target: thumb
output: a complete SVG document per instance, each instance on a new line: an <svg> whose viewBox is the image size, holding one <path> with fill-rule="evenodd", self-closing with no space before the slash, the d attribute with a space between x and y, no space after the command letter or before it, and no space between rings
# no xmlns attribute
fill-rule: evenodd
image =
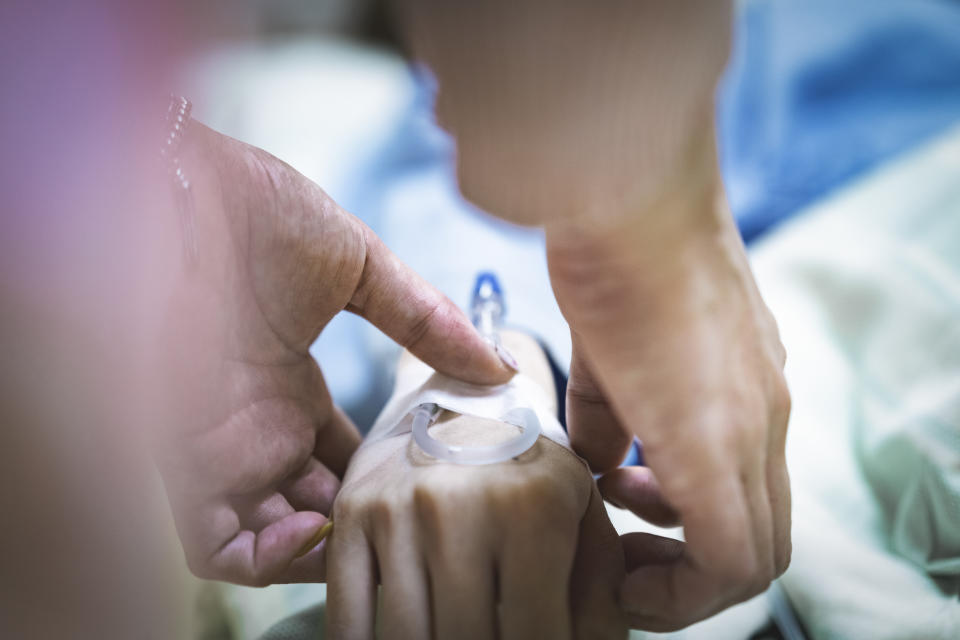
<svg viewBox="0 0 960 640"><path fill-rule="evenodd" d="M507 382L516 371L480 336L464 314L453 302L397 258L369 228L364 226L366 256L362 274L347 309L363 317L428 365L445 374L474 384L499 384Z"/></svg>

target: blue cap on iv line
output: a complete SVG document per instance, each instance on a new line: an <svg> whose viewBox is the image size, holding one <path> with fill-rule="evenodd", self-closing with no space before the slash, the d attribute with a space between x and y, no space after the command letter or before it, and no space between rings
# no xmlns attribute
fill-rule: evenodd
<svg viewBox="0 0 960 640"><path fill-rule="evenodd" d="M475 281L470 305L471 317L472 322L484 338L494 343L498 341L498 331L502 325L506 310L502 288L496 275L488 270L478 274Z"/></svg>

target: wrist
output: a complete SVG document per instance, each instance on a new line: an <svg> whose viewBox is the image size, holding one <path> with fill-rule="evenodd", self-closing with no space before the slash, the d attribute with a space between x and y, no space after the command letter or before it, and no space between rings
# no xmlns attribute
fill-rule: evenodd
<svg viewBox="0 0 960 640"><path fill-rule="evenodd" d="M723 208L722 198L718 200L721 184L713 123L710 118L703 117L700 125L691 131L689 136L661 153L656 167L634 167L632 172L638 174L635 181L639 185L634 191L608 192L582 184L576 187L598 195L575 211L563 206L559 196L555 203L558 214L544 217L543 224L548 237L562 242L565 238L591 240L616 237L633 227L648 229L646 236L667 234L686 235L688 230L710 225ZM584 183L592 179L586 174ZM597 178L598 188L603 181Z"/></svg>
<svg viewBox="0 0 960 640"><path fill-rule="evenodd" d="M551 282L562 311L576 331L588 331L592 327L605 332L617 327L633 332L639 330L639 323L670 321L679 313L687 313L706 304L715 304L723 284L739 278L746 264L741 240L725 200L711 143L709 155L701 148L699 158L660 191L658 198L643 208L601 220L564 222L549 225L546 229L547 256Z"/></svg>

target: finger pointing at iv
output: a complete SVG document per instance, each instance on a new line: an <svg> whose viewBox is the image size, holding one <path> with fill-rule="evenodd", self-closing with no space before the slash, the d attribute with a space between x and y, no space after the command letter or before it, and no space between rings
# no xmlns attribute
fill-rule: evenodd
<svg viewBox="0 0 960 640"><path fill-rule="evenodd" d="M333 316L345 309L359 314L440 371L474 383L504 383L515 373L480 336L452 302L407 267L357 218L340 208L324 191L273 156L190 121L183 141L181 164L190 175L196 216L197 253L189 268L170 269L178 278L166 324L162 367L170 387L159 462L190 568L200 576L250 584L323 579L325 542L319 540L349 458L361 439L349 418L333 404L321 370L308 352L310 346Z"/></svg>
<svg viewBox="0 0 960 640"><path fill-rule="evenodd" d="M364 317L428 365L452 377L477 384L495 384L505 382L516 369L508 357L500 356L485 343L460 309L395 256L371 230L357 221L362 227L366 249L366 262L356 289L346 308Z"/></svg>

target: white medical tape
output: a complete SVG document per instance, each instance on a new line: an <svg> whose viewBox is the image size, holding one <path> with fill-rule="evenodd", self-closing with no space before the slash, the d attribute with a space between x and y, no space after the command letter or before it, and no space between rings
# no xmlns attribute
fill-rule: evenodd
<svg viewBox="0 0 960 640"><path fill-rule="evenodd" d="M507 384L492 386L476 385L457 380L441 374L419 361L408 361L403 367L393 395L374 424L366 438L367 443L413 432L413 411L424 404L433 404L455 413L500 421L518 425L517 416L523 415L525 410L533 412L539 422L540 434L570 450L569 438L550 407L548 398L538 383L526 375L517 373Z"/></svg>

